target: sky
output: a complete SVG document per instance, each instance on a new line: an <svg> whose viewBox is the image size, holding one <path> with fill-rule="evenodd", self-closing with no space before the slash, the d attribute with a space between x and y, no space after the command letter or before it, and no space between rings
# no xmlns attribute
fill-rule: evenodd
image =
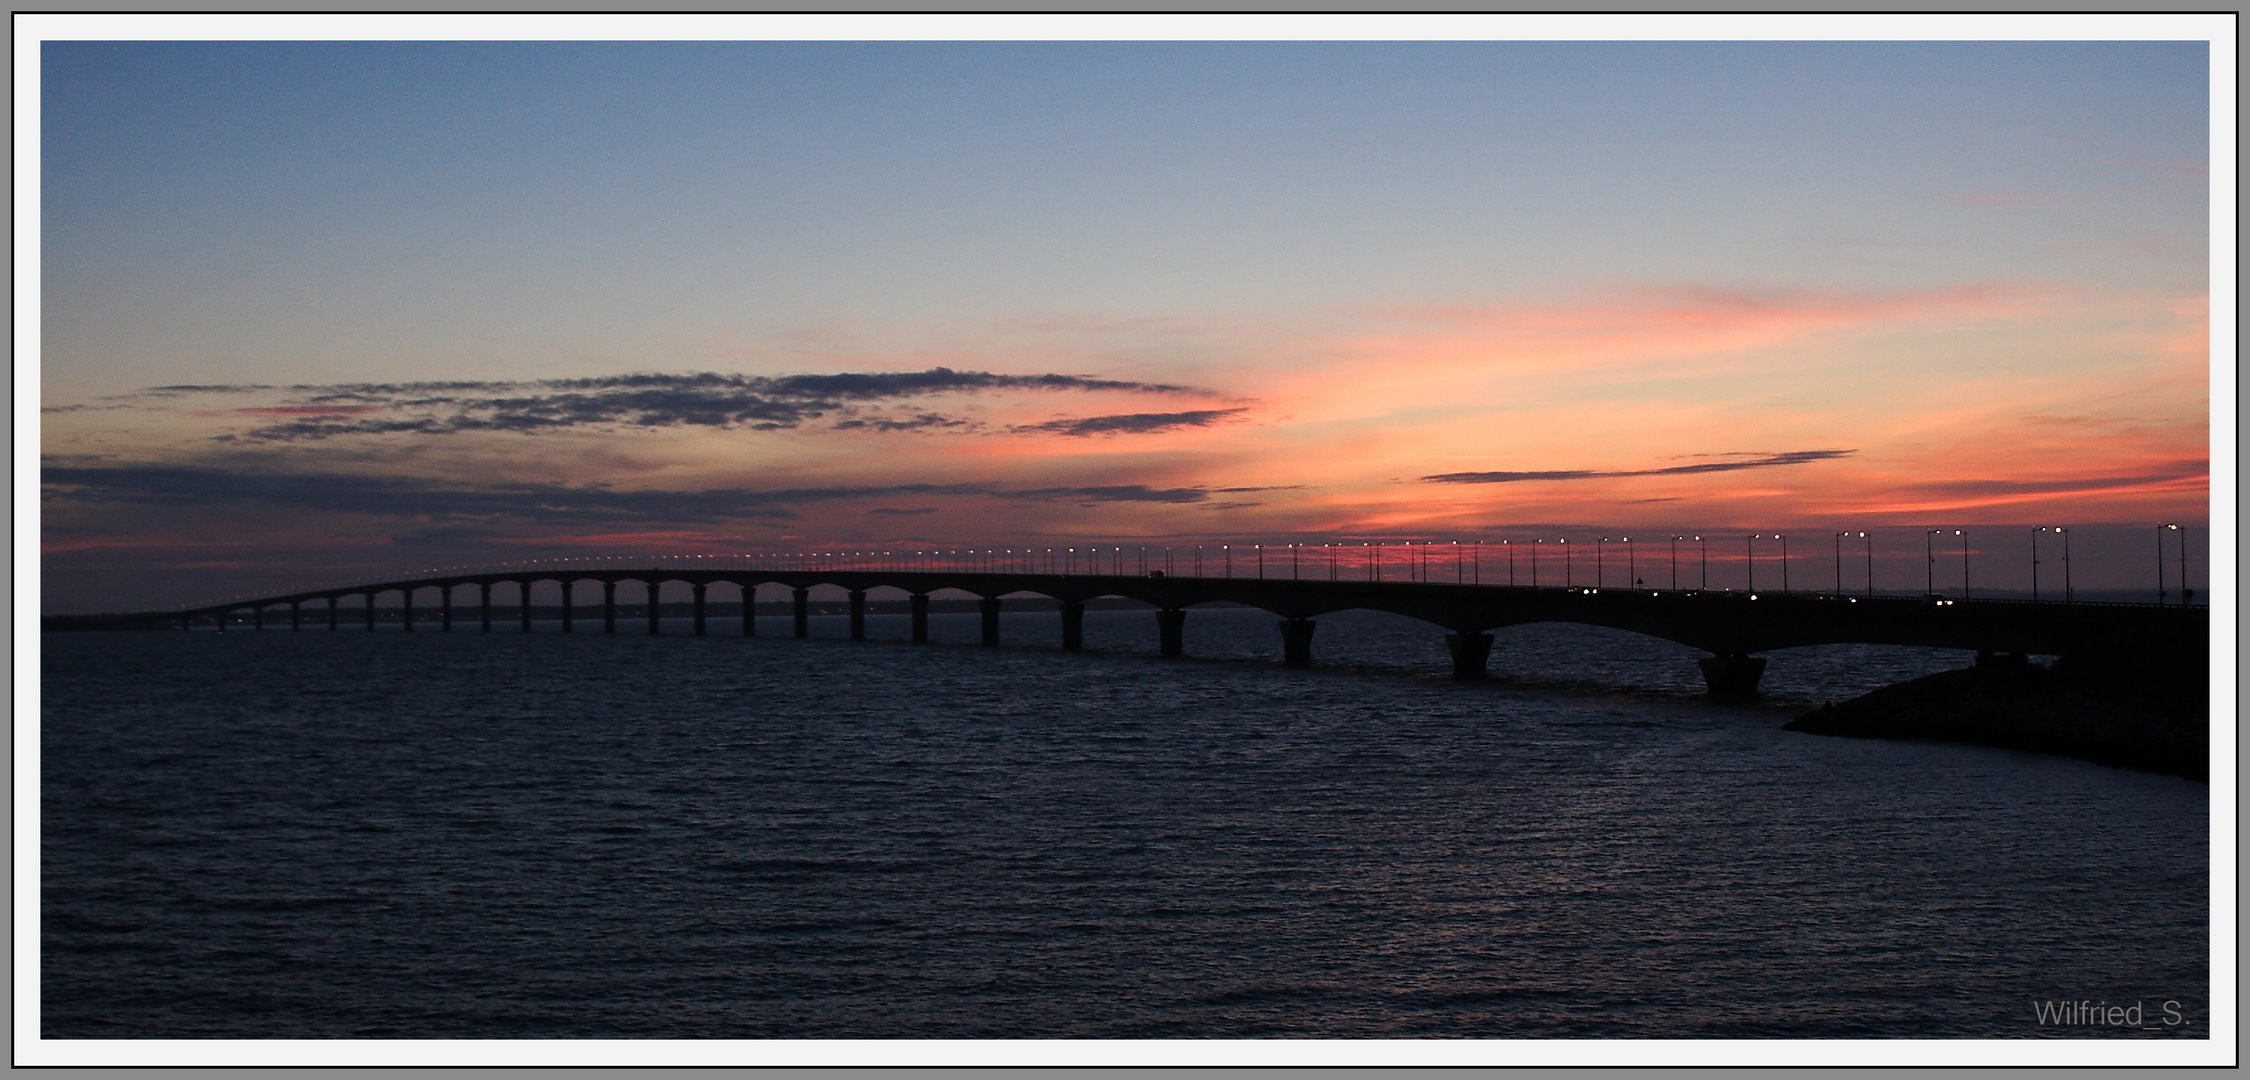
<svg viewBox="0 0 2250 1080"><path fill-rule="evenodd" d="M1924 525L1964 526L2019 547L2040 523L2114 532L2120 582L2147 576L2139 545L2151 523L2210 521L2210 61L2205 43L46 42L39 53L41 607L60 612L179 605L396 569L549 556L1020 544L1429 541L1700 532L1876 530L1918 578Z"/></svg>

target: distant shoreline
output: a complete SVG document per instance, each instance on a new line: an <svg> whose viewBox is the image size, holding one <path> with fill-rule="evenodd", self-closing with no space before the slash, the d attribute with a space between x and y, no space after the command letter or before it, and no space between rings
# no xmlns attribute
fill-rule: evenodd
<svg viewBox="0 0 2250 1080"><path fill-rule="evenodd" d="M2051 667L2027 663L2001 663L1940 673L1881 688L1843 702L1822 706L1785 725L1785 730L1817 735L1943 741L2032 751L2076 758L2108 766L2209 781L2209 713L2206 675L2199 667L2121 663L2095 670L2060 659Z"/></svg>

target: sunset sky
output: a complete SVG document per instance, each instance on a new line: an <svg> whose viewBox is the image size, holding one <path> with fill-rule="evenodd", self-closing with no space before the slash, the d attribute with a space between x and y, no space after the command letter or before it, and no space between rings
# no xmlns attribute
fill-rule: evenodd
<svg viewBox="0 0 2250 1080"><path fill-rule="evenodd" d="M2211 62L2204 42L1798 43L139 43L47 42L39 55L41 606L57 612L185 602L385 570L552 555L1003 543L1488 539L1541 533L1883 529L1919 552L1919 525L2115 527L2209 520L2211 412Z"/></svg>

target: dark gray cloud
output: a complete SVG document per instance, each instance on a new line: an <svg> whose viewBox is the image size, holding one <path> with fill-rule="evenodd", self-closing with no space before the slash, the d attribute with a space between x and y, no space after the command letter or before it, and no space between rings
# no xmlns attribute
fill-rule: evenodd
<svg viewBox="0 0 2250 1080"><path fill-rule="evenodd" d="M880 516L893 517L916 516L931 514L937 512L935 507L901 508L878 507L870 509L870 513Z"/></svg>
<svg viewBox="0 0 2250 1080"><path fill-rule="evenodd" d="M1178 504L1202 502L1209 497L1209 491L1201 488L1180 488L1154 489L1141 485L1114 485L1110 486L1053 488L1022 490L1006 493L1007 497L1041 501L1082 501L1088 503L1135 502Z"/></svg>
<svg viewBox="0 0 2250 1080"><path fill-rule="evenodd" d="M1754 456L1746 455L1727 460L1636 470L1575 470L1467 472L1430 475L1419 478L1425 482L1464 484L1506 483L1536 481L1556 481L1717 473L1800 464L1851 456L1858 451L1849 449L1826 449L1788 452Z"/></svg>
<svg viewBox="0 0 2250 1080"><path fill-rule="evenodd" d="M297 395L306 413L219 439L255 443L296 442L352 435L413 434L439 435L478 431L529 433L586 426L791 428L871 403L939 394L1018 390L1117 391L1161 395L1202 395L1207 391L1180 385L1057 374L1010 375L936 367L925 371L756 376L711 373L626 375L530 381L474 381L269 385L175 385L142 390L141 396L162 398L280 392ZM857 417L836 424L842 430L904 431L972 427L972 422L925 412L903 420ZM268 407L232 410L242 416L268 419L290 410ZM1209 422L1186 418L1168 426ZM1134 418L1093 418L1130 423Z"/></svg>
<svg viewBox="0 0 2250 1080"><path fill-rule="evenodd" d="M838 422L832 426L836 430L873 430L887 432L939 429L973 429L983 426L975 422L934 413L922 413L906 420L895 420L887 418L857 418Z"/></svg>
<svg viewBox="0 0 2250 1080"><path fill-rule="evenodd" d="M1137 413L1061 419L1038 424L1013 426L1009 430L1013 433L1053 433L1071 436L1086 436L1100 434L1146 433L1186 427L1203 427L1226 420L1246 412L1246 407L1162 413Z"/></svg>
<svg viewBox="0 0 2250 1080"><path fill-rule="evenodd" d="M420 478L323 472L245 471L193 466L103 465L46 461L41 469L43 500L191 507L251 506L282 510L356 513L433 522L503 520L549 523L654 522L678 524L730 520L788 520L805 504L893 498L986 498L1033 502L1197 504L1211 498L1208 489L1112 485L1024 488L978 483L815 487L782 489L620 490L602 486L539 484L467 486ZM929 510L876 510L880 513L919 514Z"/></svg>

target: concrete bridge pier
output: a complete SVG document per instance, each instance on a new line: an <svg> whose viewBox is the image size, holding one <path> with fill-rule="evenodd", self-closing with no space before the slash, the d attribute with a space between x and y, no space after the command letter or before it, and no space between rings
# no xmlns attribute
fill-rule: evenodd
<svg viewBox="0 0 2250 1080"><path fill-rule="evenodd" d="M1000 644L1000 625L1001 599L996 596L980 598L980 608L982 635L982 644L986 646L996 646Z"/></svg>
<svg viewBox="0 0 2250 1080"><path fill-rule="evenodd" d="M405 587L400 590L402 594L402 629L407 632L411 632L413 621L413 597L415 590L411 587Z"/></svg>
<svg viewBox="0 0 2250 1080"><path fill-rule="evenodd" d="M218 632L225 633L227 620L231 612L223 611L216 616L215 621Z"/></svg>
<svg viewBox="0 0 2250 1080"><path fill-rule="evenodd" d="M1283 638L1284 654L1283 662L1286 667L1312 667L1311 643L1315 626L1315 620L1304 618L1289 618L1278 623Z"/></svg>
<svg viewBox="0 0 2250 1080"><path fill-rule="evenodd" d="M1064 599L1061 603L1061 628L1062 648L1066 651L1083 651L1083 618L1086 605L1081 601Z"/></svg>
<svg viewBox="0 0 2250 1080"><path fill-rule="evenodd" d="M849 590L849 616L851 641L865 640L866 602L865 590Z"/></svg>
<svg viewBox="0 0 2250 1080"><path fill-rule="evenodd" d="M616 581L603 581L603 614L605 634L616 634Z"/></svg>
<svg viewBox="0 0 2250 1080"><path fill-rule="evenodd" d="M1748 697L1756 695L1758 682L1766 666L1766 660L1743 653L1726 653L1698 659L1697 663L1703 674L1710 694L1716 697Z"/></svg>
<svg viewBox="0 0 2250 1080"><path fill-rule="evenodd" d="M1481 680L1487 677L1487 662L1492 643L1492 635L1484 632L1459 632L1448 634L1445 640L1452 662L1452 678L1464 680Z"/></svg>
<svg viewBox="0 0 2250 1080"><path fill-rule="evenodd" d="M754 584L744 583L740 585L742 596L742 636L747 638L756 636L755 612L756 596Z"/></svg>
<svg viewBox="0 0 2250 1080"><path fill-rule="evenodd" d="M1178 608L1162 608L1157 611L1159 634L1160 655L1164 657L1179 657L1184 655L1183 633L1186 610Z"/></svg>
<svg viewBox="0 0 2250 1080"><path fill-rule="evenodd" d="M327 598L328 613L328 631L335 632L338 628L338 597L331 596Z"/></svg>
<svg viewBox="0 0 2250 1080"><path fill-rule="evenodd" d="M793 613L793 637L800 639L809 638L809 590L804 587L797 587L792 589Z"/></svg>
<svg viewBox="0 0 2250 1080"><path fill-rule="evenodd" d="M264 618L263 620L264 609L263 605L253 606L253 630L262 630L264 625Z"/></svg>
<svg viewBox="0 0 2250 1080"><path fill-rule="evenodd" d="M574 629L573 594L574 581L565 580L560 583L561 595L561 628L563 633L572 633Z"/></svg>
<svg viewBox="0 0 2250 1080"><path fill-rule="evenodd" d="M293 633L300 630L301 602L293 600L290 605L290 628Z"/></svg>
<svg viewBox="0 0 2250 1080"><path fill-rule="evenodd" d="M521 633L529 633L532 629L532 598L530 593L531 585L530 580L519 580L519 608Z"/></svg>
<svg viewBox="0 0 2250 1080"><path fill-rule="evenodd" d="M480 592L480 631L487 633L492 631L491 582L485 582L479 584Z"/></svg>
<svg viewBox="0 0 2250 1080"><path fill-rule="evenodd" d="M365 628L369 632L375 631L376 625L375 594L371 591L362 594L364 603Z"/></svg>
<svg viewBox="0 0 2250 1080"><path fill-rule="evenodd" d="M915 593L910 595L911 629L911 640L916 643L927 643L929 639L928 622L930 599L927 593Z"/></svg>
<svg viewBox="0 0 2250 1080"><path fill-rule="evenodd" d="M651 578L647 583L647 633L652 636L660 635L660 584Z"/></svg>
<svg viewBox="0 0 2250 1080"><path fill-rule="evenodd" d="M451 602L454 586L451 582L441 586L441 631L450 632L452 628L452 606Z"/></svg>
<svg viewBox="0 0 2250 1080"><path fill-rule="evenodd" d="M691 586L692 602L693 634L697 636L705 636L707 625L707 584L697 583Z"/></svg>

